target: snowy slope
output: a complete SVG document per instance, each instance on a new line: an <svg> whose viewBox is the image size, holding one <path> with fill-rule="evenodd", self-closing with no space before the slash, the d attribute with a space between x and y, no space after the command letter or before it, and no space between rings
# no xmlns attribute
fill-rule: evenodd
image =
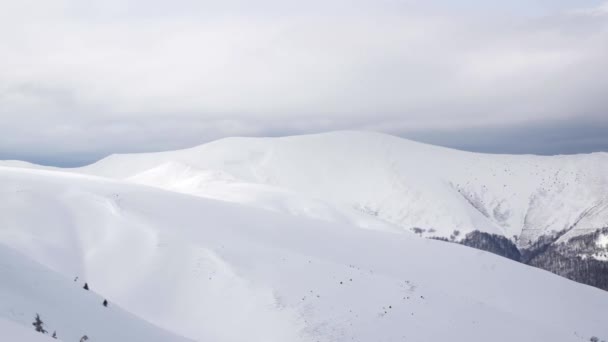
<svg viewBox="0 0 608 342"><path fill-rule="evenodd" d="M176 334L200 341L476 341L587 341L591 336L608 337L608 327L605 323L608 301L606 292L569 281L546 272L462 246L418 238L413 235L353 228L349 225L310 219L137 185L129 182L58 172L0 167L0 242L68 278L77 275L114 304ZM31 267L9 257L1 257L20 270ZM246 174L227 170L240 179L247 179ZM55 324L52 312L48 316L49 324ZM12 319L5 310L0 317ZM17 273L6 279L19 279ZM91 295L80 290L79 295Z"/></svg>
<svg viewBox="0 0 608 342"><path fill-rule="evenodd" d="M61 339L51 339L50 335L45 335L38 333L31 329L27 328L12 321L7 320L0 318L0 331L3 337L4 338L9 341L28 342L61 342Z"/></svg>
<svg viewBox="0 0 608 342"><path fill-rule="evenodd" d="M198 169L178 162L169 162L126 179L134 183L153 186L168 190L247 205L276 212L286 213L291 215L316 219L333 222L338 222L371 229L390 231L400 231L397 227L365 213L355 210L346 204L334 203L328 203L322 200L304 195L276 186L240 180L224 172Z"/></svg>
<svg viewBox="0 0 608 342"><path fill-rule="evenodd" d="M541 236L569 230L563 239L591 232L608 224L608 153L569 156L493 155L464 152L418 143L383 134L356 132L336 132L325 134L279 138L229 138L185 150L150 154L113 155L94 164L74 171L133 181L170 190L264 207L268 205L255 200L267 198L269 191L296 194L305 200L282 211L302 214L310 204L309 199L322 201L325 207L339 208L340 213L350 217L356 211L377 219L380 224L389 223L407 230L417 226L426 230L425 236L449 236L455 229L464 233L475 230L517 238L520 246L526 247ZM284 198L274 202L295 202ZM356 218L351 223L362 226Z"/></svg>
<svg viewBox="0 0 608 342"><path fill-rule="evenodd" d="M103 298L93 292L82 289L82 284L68 279L53 272L0 244L0 332L3 341L53 341L49 338L55 331L60 340L71 341L78 341L85 335L94 341L185 341L187 340L162 330L116 307L113 303L107 307L102 306ZM47 332L46 337L34 331L32 324L37 313L44 323L43 327Z"/></svg>

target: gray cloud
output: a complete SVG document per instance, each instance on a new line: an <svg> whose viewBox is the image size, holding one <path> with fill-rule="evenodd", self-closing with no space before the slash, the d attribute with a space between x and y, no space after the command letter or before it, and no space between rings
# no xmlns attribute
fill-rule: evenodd
<svg viewBox="0 0 608 342"><path fill-rule="evenodd" d="M423 142L469 151L489 153L528 154L550 155L600 152L608 151L608 122L579 121L565 120L561 121L537 122L515 125L465 129L456 131L406 132L398 134L403 137Z"/></svg>
<svg viewBox="0 0 608 342"><path fill-rule="evenodd" d="M595 1L511 1L501 5L478 1L432 1L425 4L395 0L323 1L262 1L254 3L237 0L222 2L184 0L172 1L110 0L93 4L74 1L0 0L0 39L4 47L0 59L0 158L27 159L43 163L84 164L112 152L164 150L189 146L230 135L262 136L305 133L339 129L371 129L456 147L489 152L568 153L606 149L606 143L593 127L606 127L608 102L608 5ZM563 135L566 126L575 127L575 133ZM551 143L531 136L553 136ZM519 132L530 132L523 141Z"/></svg>

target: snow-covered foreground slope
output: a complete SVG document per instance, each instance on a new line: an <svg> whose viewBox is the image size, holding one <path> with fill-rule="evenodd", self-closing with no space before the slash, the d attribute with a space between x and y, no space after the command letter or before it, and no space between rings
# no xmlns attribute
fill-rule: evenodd
<svg viewBox="0 0 608 342"><path fill-rule="evenodd" d="M49 270L1 244L0 246L0 340L5 341L52 341L51 336L54 332L61 341L78 341L85 335L93 341L155 341L162 342L187 340L162 330L112 305L106 307L102 306L103 298L93 292L82 289L82 284L68 279ZM40 315L46 335L35 332L32 324L37 313Z"/></svg>
<svg viewBox="0 0 608 342"><path fill-rule="evenodd" d="M270 191L282 191L304 197L306 201L295 202L284 198L274 203L292 203L285 212L306 213L311 198L339 209L350 218L357 211L406 229L417 227L425 229L424 235L449 237L456 229L463 233L478 230L515 239L521 247L529 246L541 236L567 231L564 240L608 226L608 153L569 156L491 155L464 152L422 144L382 134L357 132L335 132L326 134L278 138L229 138L185 150L157 153L111 156L97 163L74 171L133 181L171 190L265 207L263 203ZM351 223L366 227L355 219Z"/></svg>
<svg viewBox="0 0 608 342"><path fill-rule="evenodd" d="M0 168L0 242L69 279L78 276L111 303L176 334L200 341L529 341L587 341L591 336L608 337L608 296L606 292L569 281L546 272L462 246L418 238L413 235L353 228L349 225L309 219L117 181L66 173L15 168ZM53 307L41 298L32 298L22 310L29 313L19 320L3 309L0 316L29 326L32 306ZM31 287L34 282L18 272L0 280L3 289ZM100 298L84 291L76 291L77 295L90 297L72 299L80 305L93 302L99 315L108 313L99 303ZM67 307L61 301L45 317L51 325L59 324L58 317ZM31 264L3 256L10 267L27 272ZM21 286L12 287L9 283L25 279Z"/></svg>
<svg viewBox="0 0 608 342"><path fill-rule="evenodd" d="M31 329L24 327L24 326L14 322L0 318L0 332L2 335L2 337L8 341L29 342L44 342L61 341L61 339L51 339L49 335L45 335L38 333Z"/></svg>

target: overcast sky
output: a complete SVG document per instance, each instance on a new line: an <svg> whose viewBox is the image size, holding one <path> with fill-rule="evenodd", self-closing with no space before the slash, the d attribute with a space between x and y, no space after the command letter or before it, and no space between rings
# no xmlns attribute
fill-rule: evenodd
<svg viewBox="0 0 608 342"><path fill-rule="evenodd" d="M394 0L221 0L106 0L102 1L50 0L0 0L0 159L21 159L52 165L77 165L93 161L110 153L166 150L192 146L225 136L277 136L348 129L380 131L431 143L482 152L551 154L608 151L608 2L585 0L511 0L507 1L451 0L404 1Z"/></svg>

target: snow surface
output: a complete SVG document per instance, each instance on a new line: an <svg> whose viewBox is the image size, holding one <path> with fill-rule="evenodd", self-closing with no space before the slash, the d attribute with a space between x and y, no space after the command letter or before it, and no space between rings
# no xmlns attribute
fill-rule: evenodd
<svg viewBox="0 0 608 342"><path fill-rule="evenodd" d="M519 245L527 246L543 235L566 231L563 240L607 226L608 216L608 153L562 156L494 155L465 152L418 143L379 133L349 132L334 132L324 134L278 138L227 138L186 150L157 153L113 155L89 166L71 171L127 180L179 192L230 201L297 215L353 224L361 227L391 230L387 223L406 230L416 227L427 229L425 236L450 236L455 229L463 233L479 230L512 238L517 235Z"/></svg>
<svg viewBox="0 0 608 342"><path fill-rule="evenodd" d="M595 254L591 255L594 259L602 261L608 261L608 234L600 234L597 239L596 241L596 245L598 248L598 252L594 253Z"/></svg>
<svg viewBox="0 0 608 342"><path fill-rule="evenodd" d="M115 180L72 173L0 166L0 247L0 261L0 317L30 328L34 313L39 311L46 323L69 341L84 331L100 336L94 341L182 341L179 335L199 341L322 341L586 341L592 336L607 338L608 293L484 252L457 245L384 230L355 229L349 222L330 222L139 185L129 180ZM243 163L194 165L214 180L267 179L254 184L304 184L306 179L265 169L257 158L275 158L256 155ZM86 171L125 179L167 163L156 155L147 163L148 156L133 156L142 164L128 162L131 158L115 157ZM369 186L355 181L360 175L352 175L345 160L344 176L354 188ZM301 171L315 175L318 182L331 186L320 167ZM174 334L167 333L122 311L119 307ZM97 292L112 303L110 308L102 307ZM86 292L79 287L86 280L93 291ZM332 188L347 191L347 181ZM324 187L320 186L307 192L312 197ZM330 199L346 199L337 191ZM377 182L394 184L394 179L381 179ZM296 172L285 162L284 171ZM131 332L139 337L122 338ZM191 150L177 154L196 155ZM78 275L80 284L71 281ZM315 160L321 165L329 160ZM368 189L370 195L381 196Z"/></svg>
<svg viewBox="0 0 608 342"><path fill-rule="evenodd" d="M38 333L31 329L27 329L22 325L20 325L12 321L0 318L0 333L2 336L3 340L14 342L61 342L61 339L54 339L50 338L50 335L45 335Z"/></svg>
<svg viewBox="0 0 608 342"><path fill-rule="evenodd" d="M168 190L247 205L276 212L333 222L340 222L370 229L390 231L400 231L397 227L368 214L342 204L331 203L296 193L280 187L264 184L242 181L222 171L200 170L193 167L176 162L169 162L126 179L134 183L153 186Z"/></svg>
<svg viewBox="0 0 608 342"><path fill-rule="evenodd" d="M0 336L2 341L57 341L45 338L43 334L35 332L32 323L36 314L39 314L49 337L56 331L59 339L67 341L79 341L82 336L86 335L93 341L184 341L188 340L162 330L118 308L112 303L107 307L102 306L103 298L92 291L82 289L83 283L75 282L45 268L3 245L0 245Z"/></svg>

